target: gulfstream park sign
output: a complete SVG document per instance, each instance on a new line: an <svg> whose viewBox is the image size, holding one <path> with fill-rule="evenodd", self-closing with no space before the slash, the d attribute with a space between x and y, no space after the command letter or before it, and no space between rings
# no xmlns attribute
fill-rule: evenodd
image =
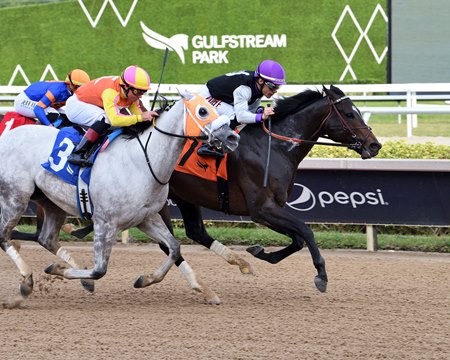
<svg viewBox="0 0 450 360"><path fill-rule="evenodd" d="M234 35L223 35L219 36L215 35L195 35L190 38L187 34L176 34L168 38L150 29L141 20L140 24L143 31L142 35L147 44L152 47L158 49L168 49L177 53L182 63L185 64L185 51L189 49L189 43L194 50L192 52L192 64L214 64L229 63L228 58L230 50L237 49L262 48L279 48L287 46L287 38L286 34L262 34L252 35L248 34Z"/></svg>
<svg viewBox="0 0 450 360"><path fill-rule="evenodd" d="M192 64L215 64L228 63L228 57L230 50L239 48L244 49L252 48L287 47L287 39L286 34L261 34L253 35L249 34L227 35L193 35L190 40L188 34L176 34L170 37L166 37L148 28L141 20L140 24L143 31L142 35L147 44L154 48L164 50L166 48L177 53L182 63L185 64L185 51L189 49L189 42L193 48L192 55ZM82 0L78 0L79 4L93 28L97 26L105 10L109 4L123 27L126 27L132 15L139 0L134 0L129 9L127 15L123 17L115 4L114 0L104 0L95 20Z"/></svg>

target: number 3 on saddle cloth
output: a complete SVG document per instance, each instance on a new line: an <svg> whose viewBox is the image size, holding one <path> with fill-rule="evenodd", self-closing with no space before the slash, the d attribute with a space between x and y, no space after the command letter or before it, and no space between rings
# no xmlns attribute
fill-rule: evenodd
<svg viewBox="0 0 450 360"><path fill-rule="evenodd" d="M228 182L227 165L228 153L223 158L203 157L197 155L197 150L201 145L198 141L192 140L187 140L177 164L175 171L177 171L196 176L207 180L217 182L218 198L220 210L227 214L229 213L228 188Z"/></svg>
<svg viewBox="0 0 450 360"><path fill-rule="evenodd" d="M7 112L0 123L0 137L5 131L5 133L15 128L23 125L36 124L36 120L21 115L21 114L14 112Z"/></svg>
<svg viewBox="0 0 450 360"><path fill-rule="evenodd" d="M79 131L71 127L67 127L59 130L52 150L47 162L43 163L42 167L58 177L65 182L76 186L78 205L80 214L83 219L91 219L93 212L93 205L90 200L89 187L91 171L92 167L80 168L80 166L69 163L67 159L75 147L80 141L83 136ZM101 144L91 156L91 161L94 162L98 154L104 150L116 137L122 133L122 128L119 128L108 134L103 140Z"/></svg>

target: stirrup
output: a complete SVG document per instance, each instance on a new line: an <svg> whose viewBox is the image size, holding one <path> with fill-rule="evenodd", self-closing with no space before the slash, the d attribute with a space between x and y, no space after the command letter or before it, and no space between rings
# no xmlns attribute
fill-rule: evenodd
<svg viewBox="0 0 450 360"><path fill-rule="evenodd" d="M222 158L224 157L224 153L220 150L214 147L209 146L205 144L205 145L200 146L198 150L197 149L197 154L200 156L208 156L218 158Z"/></svg>
<svg viewBox="0 0 450 360"><path fill-rule="evenodd" d="M85 159L81 154L73 154L73 153L68 156L67 161L72 164L81 166L82 167L90 167L94 164L89 159Z"/></svg>

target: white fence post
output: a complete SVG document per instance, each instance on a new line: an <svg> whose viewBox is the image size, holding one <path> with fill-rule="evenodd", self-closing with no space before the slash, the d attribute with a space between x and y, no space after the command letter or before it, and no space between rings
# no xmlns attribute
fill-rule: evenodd
<svg viewBox="0 0 450 360"><path fill-rule="evenodd" d="M375 226L373 225L366 225L367 246L367 250L373 252L377 251L378 249L377 236L377 230Z"/></svg>

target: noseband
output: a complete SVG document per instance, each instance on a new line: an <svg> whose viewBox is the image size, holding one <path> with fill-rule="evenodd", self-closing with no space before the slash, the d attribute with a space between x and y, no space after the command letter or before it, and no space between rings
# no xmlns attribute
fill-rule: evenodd
<svg viewBox="0 0 450 360"><path fill-rule="evenodd" d="M272 137L282 140L297 143L301 143L317 145L333 146L337 146L346 147L352 149L358 149L362 148L362 143L356 140L357 136L353 130L360 129L367 129L368 133L366 137L367 138L371 132L371 128L367 126L352 128L344 118L339 110L335 105L349 98L348 96L343 96L335 100L333 100L327 96L328 104L330 105L329 110L327 114L320 124L319 128L317 129L311 137L313 137L317 135L321 137L329 138L323 135L323 130L326 123L334 112L336 113L339 119L341 125L344 131L348 131L351 135L355 142L351 144L336 143L332 143L287 137L274 133L266 127L265 121L263 121L263 127L264 131Z"/></svg>

